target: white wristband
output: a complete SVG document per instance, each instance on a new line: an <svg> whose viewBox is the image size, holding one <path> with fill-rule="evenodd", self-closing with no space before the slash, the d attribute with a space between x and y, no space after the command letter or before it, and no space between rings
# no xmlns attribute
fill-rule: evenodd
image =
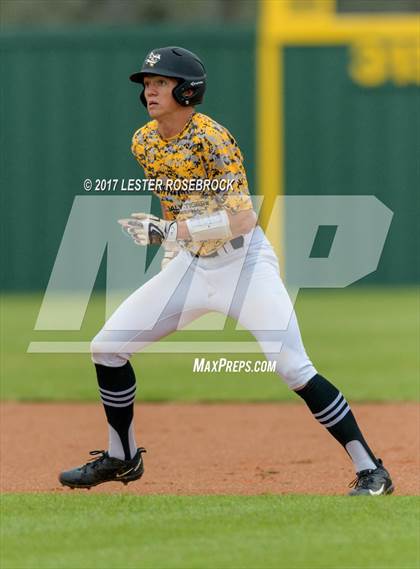
<svg viewBox="0 0 420 569"><path fill-rule="evenodd" d="M193 241L204 241L212 239L229 239L233 236L230 227L229 218L226 210L219 210L208 215L198 216L185 220L190 234Z"/></svg>

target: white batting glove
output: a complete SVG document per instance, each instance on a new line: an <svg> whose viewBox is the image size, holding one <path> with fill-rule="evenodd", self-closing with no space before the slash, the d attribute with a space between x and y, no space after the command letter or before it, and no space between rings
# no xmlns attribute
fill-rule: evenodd
<svg viewBox="0 0 420 569"><path fill-rule="evenodd" d="M168 243L175 242L177 237L177 225L176 221L168 221L152 215L144 213L133 213L130 218L117 220L133 239L135 243L141 245L156 244L160 245L164 241Z"/></svg>

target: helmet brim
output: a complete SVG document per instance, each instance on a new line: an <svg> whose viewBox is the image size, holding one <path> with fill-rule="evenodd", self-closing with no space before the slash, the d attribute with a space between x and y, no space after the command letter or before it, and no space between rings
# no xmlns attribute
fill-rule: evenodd
<svg viewBox="0 0 420 569"><path fill-rule="evenodd" d="M168 71L160 69L156 69L156 73L148 69L148 70L137 72L133 74L129 77L131 81L137 83L144 84L144 77L147 75L152 75L161 76L165 77L172 78L179 81L182 78L174 76L173 72Z"/></svg>
<svg viewBox="0 0 420 569"><path fill-rule="evenodd" d="M143 84L143 82L144 74L140 72L136 72L136 73L130 75L129 77L130 81L137 83Z"/></svg>

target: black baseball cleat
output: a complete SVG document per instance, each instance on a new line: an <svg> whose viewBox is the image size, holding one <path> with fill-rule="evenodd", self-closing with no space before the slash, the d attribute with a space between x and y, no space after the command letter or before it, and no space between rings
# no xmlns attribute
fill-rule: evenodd
<svg viewBox="0 0 420 569"><path fill-rule="evenodd" d="M349 493L348 496L360 496L364 495L377 496L390 494L395 490L389 473L384 467L381 459L378 459L378 467L375 469L370 469L361 471L356 474L357 478L348 485L353 488Z"/></svg>
<svg viewBox="0 0 420 569"><path fill-rule="evenodd" d="M147 451L142 447L137 449L135 456L130 460L122 460L109 456L108 452L101 450L90 451L91 456L101 455L99 458L93 459L81 466L61 473L59 477L60 484L73 488L84 488L89 489L92 487L106 482L115 481L124 483L125 485L140 478L143 475L144 469L142 454Z"/></svg>

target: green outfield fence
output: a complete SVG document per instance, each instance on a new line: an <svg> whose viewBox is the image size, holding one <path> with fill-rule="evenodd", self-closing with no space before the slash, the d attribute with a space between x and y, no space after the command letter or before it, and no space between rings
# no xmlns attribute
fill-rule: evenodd
<svg viewBox="0 0 420 569"><path fill-rule="evenodd" d="M377 271L365 278L362 282L389 283L419 282L418 257L420 174L420 89L415 85L398 86L391 81L369 88L356 84L350 76L351 57L350 48L330 46L286 47L285 60L285 187L287 193L300 195L313 194L340 195L374 195L395 213Z"/></svg>
<svg viewBox="0 0 420 569"><path fill-rule="evenodd" d="M74 196L84 194L82 183L85 178L134 178L143 176L130 153L131 134L147 119L145 111L138 101L138 88L128 81L129 74L137 69L147 51L161 45L182 45L198 53L206 63L209 81L208 93L202 110L230 129L242 148L253 193L263 193L263 188L256 188L256 97L263 97L270 105L270 93L261 93L256 84L257 29L246 27L180 27L162 26L133 29L88 29L60 31L3 31L1 35L2 63L1 81L2 115L2 222L4 250L2 284L4 290L42 290L46 287ZM378 271L364 280L377 283L411 283L419 281L415 260L419 185L419 135L420 119L419 88L414 85L398 86L388 83L372 88L356 85L348 75L348 47L287 47L285 57L285 192L292 194L376 194L395 214Z"/></svg>

